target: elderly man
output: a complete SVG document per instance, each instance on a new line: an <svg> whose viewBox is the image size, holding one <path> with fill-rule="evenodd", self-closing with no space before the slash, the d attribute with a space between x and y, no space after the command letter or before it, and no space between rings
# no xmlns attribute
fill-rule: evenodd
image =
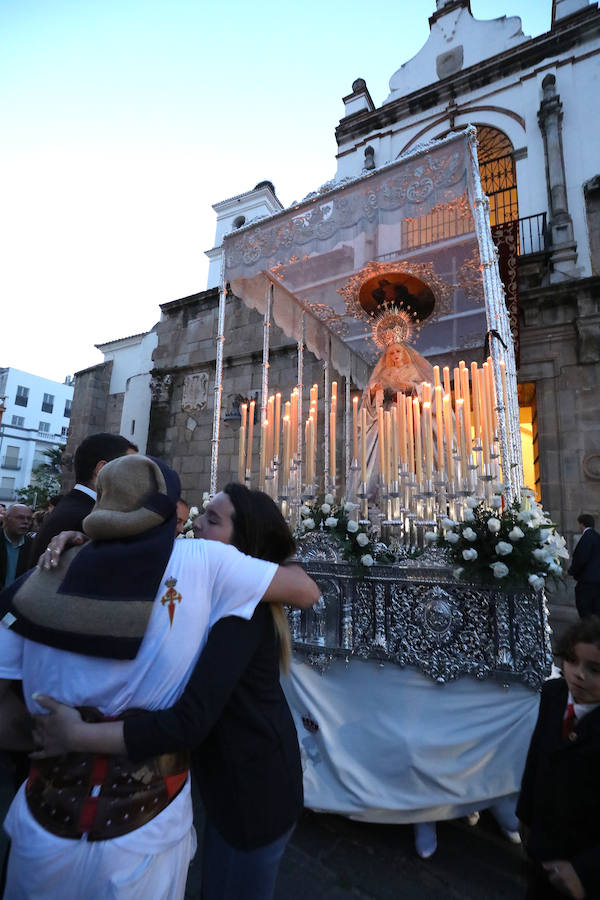
<svg viewBox="0 0 600 900"><path fill-rule="evenodd" d="M2 524L2 539L0 543L0 587L6 587L10 585L29 568L29 557L32 540L28 535L33 523L33 517L32 510L24 504L15 503L8 510Z"/></svg>

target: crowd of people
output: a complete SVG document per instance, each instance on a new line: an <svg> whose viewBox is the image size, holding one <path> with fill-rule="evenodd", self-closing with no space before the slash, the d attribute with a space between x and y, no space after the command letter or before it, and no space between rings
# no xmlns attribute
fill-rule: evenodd
<svg viewBox="0 0 600 900"><path fill-rule="evenodd" d="M43 518L33 537L33 510L18 502L3 513L0 566L0 746L30 756L29 774L17 791L4 825L11 841L4 898L183 898L189 863L196 849L189 776L190 765L205 808L202 897L206 900L267 900L273 896L278 866L303 805L301 764L296 729L278 677L290 665L291 641L283 604L307 608L319 598L319 588L293 560L296 543L276 504L265 494L232 482L212 499L194 523L194 540L175 540L190 516L176 473L161 461L139 454L136 447L119 435L98 434L85 438L74 456L75 486ZM600 770L597 766L600 718L600 538L589 515L579 516L582 535L571 564L580 618L556 647L562 674L545 682L516 812L530 868L528 898L600 898ZM431 847L431 834L421 834L422 844Z"/></svg>

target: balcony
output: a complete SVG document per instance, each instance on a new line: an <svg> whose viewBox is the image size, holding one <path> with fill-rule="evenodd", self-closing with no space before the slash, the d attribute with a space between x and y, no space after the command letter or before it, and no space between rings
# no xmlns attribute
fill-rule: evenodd
<svg viewBox="0 0 600 900"><path fill-rule="evenodd" d="M517 219L518 225L518 256L521 257L532 254L546 252L548 248L548 240L547 217L546 211L533 215Z"/></svg>
<svg viewBox="0 0 600 900"><path fill-rule="evenodd" d="M22 460L11 457L7 457L5 456L2 462L2 468L16 471L21 470Z"/></svg>

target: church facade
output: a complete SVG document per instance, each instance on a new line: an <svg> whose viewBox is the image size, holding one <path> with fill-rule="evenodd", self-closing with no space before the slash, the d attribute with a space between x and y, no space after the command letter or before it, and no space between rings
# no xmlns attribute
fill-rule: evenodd
<svg viewBox="0 0 600 900"><path fill-rule="evenodd" d="M344 115L336 128L337 168L334 185L367 175L414 150L471 125L477 126L480 178L490 203L490 218L516 341L521 419L527 479L571 545L580 511L600 515L600 171L598 162L600 73L600 10L582 0L553 0L551 30L532 39L523 34L518 17L479 21L472 17L469 0L439 0L430 20L430 36L421 51L390 77L390 94L379 107L374 104L365 80L358 77L344 101ZM110 345L105 363L77 374L67 456L91 430L119 430L131 440L133 411L145 421L141 449L163 457L180 472L185 498L195 504L209 487L215 398L221 401L218 486L236 477L240 401L255 398L260 405L265 318L230 292L225 303L226 340L219 341L219 294L224 237L261 217L275 216L283 210L272 185L263 181L251 191L216 204L217 226L206 291L161 305L160 321L143 343L150 359L131 362L130 381L117 341ZM297 382L297 344L270 323L269 383L287 394ZM425 252L442 226L434 212L414 219L403 235L403 250ZM304 353L304 384L322 381L323 364L309 353ZM219 342L224 355L222 386L215 386L215 361ZM147 384L147 425L139 387ZM138 386L134 403L127 395L130 383Z"/></svg>

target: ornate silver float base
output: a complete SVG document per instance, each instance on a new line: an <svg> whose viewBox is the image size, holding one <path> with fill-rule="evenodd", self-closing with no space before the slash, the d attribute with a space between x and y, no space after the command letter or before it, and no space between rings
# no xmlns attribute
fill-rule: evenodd
<svg viewBox="0 0 600 900"><path fill-rule="evenodd" d="M340 562L306 559L301 564L320 586L323 597L312 609L289 613L294 650L321 671L325 671L333 657L367 659L413 667L441 684L468 674L480 679L493 678L503 683L519 682L538 690L551 669L552 657L545 596L541 593L508 594L497 590L456 582L449 569L430 565L373 566L366 574L357 574L356 568Z"/></svg>

